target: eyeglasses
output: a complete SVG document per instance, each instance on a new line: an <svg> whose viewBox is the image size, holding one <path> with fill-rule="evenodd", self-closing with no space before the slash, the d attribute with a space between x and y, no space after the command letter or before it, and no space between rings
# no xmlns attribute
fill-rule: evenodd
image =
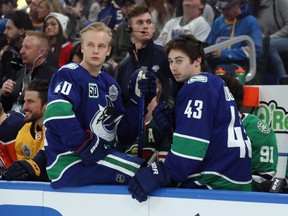
<svg viewBox="0 0 288 216"><path fill-rule="evenodd" d="M47 23L45 24L45 28L50 27L48 26L55 27L58 25L56 22L55 22L50 22L52 23Z"/></svg>

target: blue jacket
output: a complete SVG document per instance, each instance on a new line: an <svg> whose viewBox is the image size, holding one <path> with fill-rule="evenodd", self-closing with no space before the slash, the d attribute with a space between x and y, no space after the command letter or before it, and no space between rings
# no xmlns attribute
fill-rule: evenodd
<svg viewBox="0 0 288 216"><path fill-rule="evenodd" d="M256 50L256 56L259 57L262 51L262 33L258 22L255 17L251 15L250 10L248 4L242 4L241 9L242 13L236 18L235 22L226 20L223 15L217 18L214 22L210 33L207 39L207 44L210 46L238 36L245 35L250 36L254 42ZM244 41L233 45L232 44L231 48L223 48L220 59L217 59L217 64L249 60L248 59L249 57L247 51L243 47L247 46L246 42ZM235 28L233 32L233 27Z"/></svg>
<svg viewBox="0 0 288 216"><path fill-rule="evenodd" d="M171 78L173 85L172 95L176 94L176 93L179 88L179 84L175 80L170 70L169 65L168 59L165 53L163 45L154 44L152 38L147 44L145 48L139 49L137 53L134 45L129 48L128 52L129 56L124 59L120 64L118 70L117 80L122 89L123 95L123 102L126 103L129 101L128 87L132 73L143 66L146 66L148 71L152 71L153 65L155 69L158 66L159 69L156 74L161 74L164 79Z"/></svg>

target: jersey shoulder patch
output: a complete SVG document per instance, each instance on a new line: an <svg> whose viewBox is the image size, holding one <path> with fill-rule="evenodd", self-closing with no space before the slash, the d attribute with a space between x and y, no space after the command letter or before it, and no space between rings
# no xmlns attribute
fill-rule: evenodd
<svg viewBox="0 0 288 216"><path fill-rule="evenodd" d="M259 122L258 120L257 126L259 130L260 131L265 134L269 134L271 131L271 127L268 126L264 121L260 120Z"/></svg>
<svg viewBox="0 0 288 216"><path fill-rule="evenodd" d="M192 77L188 80L187 84L190 84L195 82L199 82L206 83L208 81L208 77L203 75L196 75Z"/></svg>
<svg viewBox="0 0 288 216"><path fill-rule="evenodd" d="M60 70L64 68L72 69L73 70L77 68L78 68L78 64L74 63L69 63L65 65L60 68Z"/></svg>

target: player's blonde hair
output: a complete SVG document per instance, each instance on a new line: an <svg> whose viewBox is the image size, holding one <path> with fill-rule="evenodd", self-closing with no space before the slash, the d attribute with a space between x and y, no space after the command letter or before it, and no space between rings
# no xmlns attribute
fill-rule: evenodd
<svg viewBox="0 0 288 216"><path fill-rule="evenodd" d="M84 28L80 31L81 39L81 44L83 41L83 34L86 32L91 31L100 32L102 31L107 33L110 38L109 42L109 46L111 46L112 48L113 42L113 34L112 30L108 27L102 22L95 22L91 24L90 24Z"/></svg>

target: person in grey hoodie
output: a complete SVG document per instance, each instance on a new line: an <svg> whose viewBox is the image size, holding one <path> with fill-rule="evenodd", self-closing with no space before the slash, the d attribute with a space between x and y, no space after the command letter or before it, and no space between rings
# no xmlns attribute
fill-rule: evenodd
<svg viewBox="0 0 288 216"><path fill-rule="evenodd" d="M255 13L256 18L260 24L262 31L265 36L270 38L270 44L268 52L268 71L267 76L268 80L265 80L266 84L279 84L280 79L288 79L286 70L285 72L285 67L281 58L281 55L288 54L288 15L287 11L288 9L288 0L252 0L251 3Z"/></svg>

